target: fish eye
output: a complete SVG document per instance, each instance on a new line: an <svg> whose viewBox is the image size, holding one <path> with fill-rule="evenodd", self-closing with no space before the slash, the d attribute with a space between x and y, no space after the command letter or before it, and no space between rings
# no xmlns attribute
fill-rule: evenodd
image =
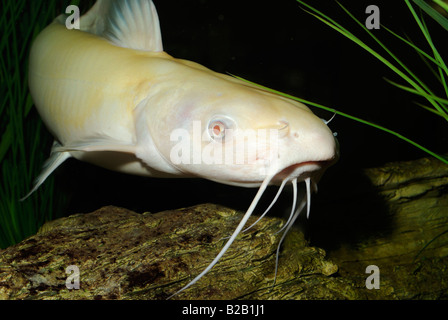
<svg viewBox="0 0 448 320"><path fill-rule="evenodd" d="M235 124L233 120L231 118L223 116L214 116L209 122L208 127L208 131L209 135L213 140L218 141L223 141L228 137L230 133L229 130L233 130L235 128Z"/></svg>

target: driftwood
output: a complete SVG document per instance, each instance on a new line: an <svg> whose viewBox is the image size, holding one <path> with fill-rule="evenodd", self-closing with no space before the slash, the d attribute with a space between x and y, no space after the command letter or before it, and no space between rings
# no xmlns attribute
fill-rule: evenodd
<svg viewBox="0 0 448 320"><path fill-rule="evenodd" d="M378 218L381 223L371 223L370 232L361 232L365 237L356 237L327 250L330 260L325 257L325 250L309 245L299 230L290 231L282 248L276 285L272 287L275 263L275 253L281 234L276 234L285 221L277 218L265 218L249 231L240 235L219 263L195 285L178 295L174 299L433 299L448 297L448 274L446 267L448 260L448 168L433 159L423 159L415 162L397 163L365 171L371 187L344 199L338 215L343 218L343 212L355 212L357 218L339 222L347 226L346 233L339 230L332 235L334 239L349 235L349 230L358 230ZM105 207L88 214L79 214L47 223L38 234L0 252L0 299L165 299L185 285L211 262L241 219L243 213L210 203L183 209L141 214L115 207ZM379 271L379 289L366 289L366 268L369 264L377 266ZM75 265L79 270L79 289L66 287L75 283L65 269ZM376 208L371 201L374 197L385 210L382 214L365 208ZM332 204L332 214L338 210L337 204ZM335 223L326 232L339 226Z"/></svg>
<svg viewBox="0 0 448 320"><path fill-rule="evenodd" d="M89 214L80 214L57 220L45 225L40 233L0 253L0 298L5 299L165 299L186 284L212 261L241 218L241 213L230 209L209 204L189 208L150 214L140 214L114 207L106 207ZM303 296L302 287L311 283L317 287L304 295L314 298L336 297L331 293L326 293L328 279L321 281L337 271L337 266L325 260L323 250L306 246L302 233L292 232L286 241L284 255L289 258L281 260L276 287L271 288L274 274L275 251L280 237L273 234L283 225L281 220L273 218L263 220L252 229L238 238L220 262L200 282L174 298L181 299L229 299L262 297L279 298L293 298ZM68 290L66 281L70 274L66 274L66 267L76 265L80 273L80 288ZM303 273L304 279L297 282L297 292L282 292L281 288L290 286ZM337 293L337 298L345 298Z"/></svg>
<svg viewBox="0 0 448 320"><path fill-rule="evenodd" d="M357 283L366 277L359 271L364 269L369 265L376 265L380 272L380 290L371 290L371 297L383 299L448 299L448 166L433 158L424 158L414 161L390 163L382 167L365 170L365 174L373 187L373 192L378 195L382 205L372 205L371 195L364 194L364 198L358 196L357 203L364 203L364 208L372 207L376 210L370 211L361 209L357 212L358 218L344 222L351 223L354 229L362 225L370 225L369 236L364 238L360 237L355 242L343 244L339 249L329 252L329 256L340 266L339 274L343 277L349 277ZM378 208L382 206L386 209L381 214Z"/></svg>

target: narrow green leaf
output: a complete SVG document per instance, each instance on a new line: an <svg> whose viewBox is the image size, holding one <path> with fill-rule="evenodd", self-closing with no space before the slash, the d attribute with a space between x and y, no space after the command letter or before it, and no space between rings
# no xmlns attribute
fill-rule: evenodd
<svg viewBox="0 0 448 320"><path fill-rule="evenodd" d="M428 95L430 94L420 92L410 87L405 86L397 83L393 81L386 78L384 78L386 81L395 86L403 90L414 94L419 95L427 99L432 99L442 104L448 105L448 100L434 95Z"/></svg>
<svg viewBox="0 0 448 320"><path fill-rule="evenodd" d="M419 26L427 41L433 51L435 59L439 61L442 65L442 68L448 76L448 69L445 64L444 61L440 55L433 42L432 41L430 34L423 20L419 18L414 9L410 3L409 0L405 0L405 1L415 20ZM413 0L414 2L421 3L421 0Z"/></svg>
<svg viewBox="0 0 448 320"><path fill-rule="evenodd" d="M448 4L447 4L442 0L433 0L433 2L437 4L447 12L448 12Z"/></svg>
<svg viewBox="0 0 448 320"><path fill-rule="evenodd" d="M417 46L410 40L402 37L390 29L383 25L381 27L405 43L410 46L420 54L424 56L425 58L429 60L433 63L439 67L443 66L435 59L435 58L431 56L423 50Z"/></svg>
<svg viewBox="0 0 448 320"><path fill-rule="evenodd" d="M418 102L414 101L414 103L426 110L446 119L448 122L448 114L438 112L438 111L433 108L429 107Z"/></svg>
<svg viewBox="0 0 448 320"><path fill-rule="evenodd" d="M427 3L421 0L411 0L417 5L424 11L432 18L441 25L444 29L448 31L448 19L446 18L442 15L436 10ZM443 3L444 7L447 5Z"/></svg>

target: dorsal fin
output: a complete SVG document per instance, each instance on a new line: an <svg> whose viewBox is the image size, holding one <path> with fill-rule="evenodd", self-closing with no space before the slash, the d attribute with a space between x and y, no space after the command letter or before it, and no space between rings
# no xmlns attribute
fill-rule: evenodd
<svg viewBox="0 0 448 320"><path fill-rule="evenodd" d="M107 39L117 46L134 49L148 51L159 52L163 51L163 46L158 16L155 6L151 0L97 0L96 4L92 7L90 11L80 18L80 24L81 30L101 36Z"/></svg>
<svg viewBox="0 0 448 320"><path fill-rule="evenodd" d="M80 17L80 30L91 33L101 36L105 30L106 20L109 9L111 2L110 0L97 0L94 6L84 15Z"/></svg>
<svg viewBox="0 0 448 320"><path fill-rule="evenodd" d="M118 46L123 47L140 50L159 52L163 51L162 39L161 34L158 16L155 6L151 0L112 0L110 6L108 14L107 21L103 35L108 39Z"/></svg>

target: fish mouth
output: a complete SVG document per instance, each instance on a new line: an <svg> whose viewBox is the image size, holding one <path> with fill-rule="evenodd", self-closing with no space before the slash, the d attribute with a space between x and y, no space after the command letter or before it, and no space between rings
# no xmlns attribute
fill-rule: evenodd
<svg viewBox="0 0 448 320"><path fill-rule="evenodd" d="M327 160L323 161L308 161L300 163L295 164L288 166L277 173L272 179L272 183L277 184L282 182L285 180L290 180L297 179L297 181L303 181L316 175L320 176L323 171L332 164L332 160Z"/></svg>
<svg viewBox="0 0 448 320"><path fill-rule="evenodd" d="M270 184L275 185L279 185L284 182L291 181L297 178L297 182L305 181L308 177L316 183L327 167L331 166L334 162L334 160L326 160L324 161L308 161L287 166L276 173L271 175ZM243 180L227 180L213 179L209 177L206 177L207 179L223 184L241 187L245 187L250 188L259 187L262 183L266 177L262 180L245 181ZM265 169L268 171L270 169Z"/></svg>

